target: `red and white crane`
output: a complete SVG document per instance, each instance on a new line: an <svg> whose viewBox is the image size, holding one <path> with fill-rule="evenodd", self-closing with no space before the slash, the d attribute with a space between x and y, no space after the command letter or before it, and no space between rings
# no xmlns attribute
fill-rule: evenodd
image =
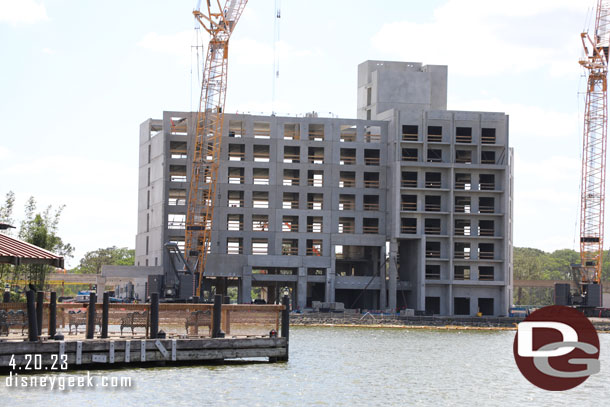
<svg viewBox="0 0 610 407"><path fill-rule="evenodd" d="M598 0L597 4L594 33L590 35L586 32L581 34L585 55L579 62L585 68L587 76L587 84L584 119L581 191L580 226L580 250L581 264L574 267L580 275L579 287L580 294L585 300L584 305L601 304L601 298L588 298L590 285L599 285L601 280L603 253L605 197L606 154L607 136L607 94L608 48L610 44L610 2L606 0ZM601 289L595 289L595 296L601 296Z"/></svg>

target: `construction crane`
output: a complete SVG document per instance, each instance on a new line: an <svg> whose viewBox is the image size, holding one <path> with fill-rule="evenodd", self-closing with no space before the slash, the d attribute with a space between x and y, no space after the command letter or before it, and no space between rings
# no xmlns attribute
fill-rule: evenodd
<svg viewBox="0 0 610 407"><path fill-rule="evenodd" d="M591 37L588 32L582 32L581 37L585 56L578 61L585 68L587 79L583 133L583 143L580 218L580 264L572 265L573 277L578 287L578 292L574 295L567 295L568 303L586 308L601 307L602 301L601 279L603 256L605 196L607 121L607 92L608 50L610 39L610 5L608 0L598 0L596 12L594 33Z"/></svg>
<svg viewBox="0 0 610 407"><path fill-rule="evenodd" d="M223 7L220 0L207 0L207 9L201 12L199 4L193 13L196 19L209 34L210 39L206 54L201 90L200 105L197 116L196 131L196 140L191 171L189 196L187 203L185 250L186 257L195 273L194 295L201 296L207 257L210 250L214 209L217 192L217 184L227 85L227 74L230 37L247 4L247 0L226 0Z"/></svg>

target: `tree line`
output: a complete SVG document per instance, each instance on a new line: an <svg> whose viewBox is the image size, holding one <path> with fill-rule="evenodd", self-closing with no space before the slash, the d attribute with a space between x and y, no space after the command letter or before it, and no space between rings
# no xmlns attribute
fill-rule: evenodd
<svg viewBox="0 0 610 407"><path fill-rule="evenodd" d="M580 264L580 255L578 251L567 249L563 249L550 252L546 252L538 249L514 247L513 252L513 274L514 280L563 280L572 281L574 277L571 267L572 264ZM514 288L514 303L518 305L550 305L553 301L553 290L546 288ZM606 252L603 257L602 272L602 281L610 281L610 252Z"/></svg>

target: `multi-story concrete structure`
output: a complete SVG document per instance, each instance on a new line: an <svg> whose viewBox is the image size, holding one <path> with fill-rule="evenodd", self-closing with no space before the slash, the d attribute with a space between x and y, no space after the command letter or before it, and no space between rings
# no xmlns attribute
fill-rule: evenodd
<svg viewBox="0 0 610 407"><path fill-rule="evenodd" d="M298 308L309 307L312 301L343 302L346 307L378 309L407 307L442 315L506 315L512 295L512 153L508 143L508 117L502 113L447 111L447 67L397 62L366 61L358 68L358 119L260 116L226 114L211 249L206 269L207 277L226 277L239 288L239 301L251 302L251 287L266 286L273 301L278 289L290 291ZM136 265L170 267L162 245L169 240L184 245L184 227L196 113L164 112L162 120L147 120L141 125L138 230L136 241Z"/></svg>

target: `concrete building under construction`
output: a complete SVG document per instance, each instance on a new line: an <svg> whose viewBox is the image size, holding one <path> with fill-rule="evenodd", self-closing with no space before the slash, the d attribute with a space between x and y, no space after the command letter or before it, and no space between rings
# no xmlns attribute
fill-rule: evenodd
<svg viewBox="0 0 610 407"><path fill-rule="evenodd" d="M447 67L403 62L367 61L358 66L357 119L264 116L225 114L212 244L205 271L206 281L223 291L227 284L237 286L239 302L251 302L251 288L264 287L271 302L287 289L292 295L295 308L308 308L313 301L343 302L347 308L382 309L410 308L439 315L506 315L512 299L512 153L508 141L508 116L503 113L447 111ZM186 208L194 144L196 112L163 112L163 120L146 119L140 131L138 231L136 239L136 266L170 267L163 243L173 241L184 247Z"/></svg>

